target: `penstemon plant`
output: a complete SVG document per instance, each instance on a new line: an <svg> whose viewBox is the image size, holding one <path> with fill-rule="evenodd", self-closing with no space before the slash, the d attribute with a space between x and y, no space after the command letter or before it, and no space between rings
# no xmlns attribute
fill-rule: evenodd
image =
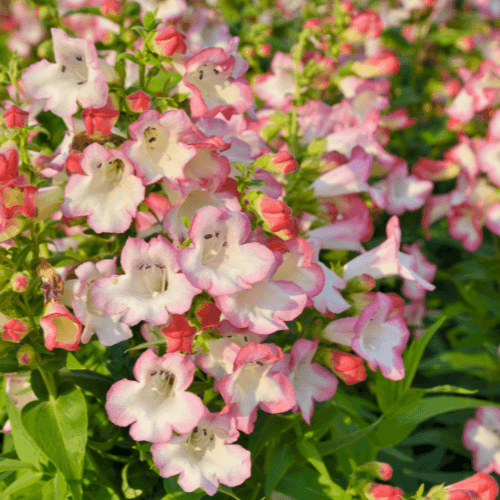
<svg viewBox="0 0 500 500"><path fill-rule="evenodd" d="M217 2L85 0L18 0L2 5L0 87L0 347L2 448L0 458L1 499L88 500L233 498L237 500L351 500L495 500L499 487L492 473L500 473L500 441L498 332L500 203L499 122L498 10L494 2L461 2L455 13L446 2L372 2L360 5L347 1ZM461 270L450 252L477 252ZM448 451L468 458L450 473ZM446 375L452 372L461 380L452 386ZM420 472L428 459L431 472Z"/></svg>

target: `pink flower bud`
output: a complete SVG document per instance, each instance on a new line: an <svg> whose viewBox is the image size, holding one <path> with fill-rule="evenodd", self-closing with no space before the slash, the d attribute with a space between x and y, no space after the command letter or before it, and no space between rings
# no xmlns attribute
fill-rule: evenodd
<svg viewBox="0 0 500 500"><path fill-rule="evenodd" d="M332 349L328 353L325 360L330 369L349 386L365 380L367 376L364 364L362 359L356 355Z"/></svg>
<svg viewBox="0 0 500 500"><path fill-rule="evenodd" d="M3 325L2 340L7 341L18 343L22 340L27 333L28 333L29 329L25 322L17 319L12 319Z"/></svg>
<svg viewBox="0 0 500 500"><path fill-rule="evenodd" d="M50 350L57 348L62 348L71 351L80 349L79 345L82 323L68 311L64 306L57 302L49 302L46 307L44 312L44 316L40 318L40 324L44 333L45 347Z"/></svg>
<svg viewBox="0 0 500 500"><path fill-rule="evenodd" d="M470 36L465 36L461 38L456 42L456 46L465 52L469 52L474 48L475 44L474 38L473 37L469 35Z"/></svg>
<svg viewBox="0 0 500 500"><path fill-rule="evenodd" d="M366 9L358 14L352 18L351 23L351 27L355 29L358 33L366 36L366 38L372 39L376 38L381 34L383 26L382 22L378 14L374 11L370 9Z"/></svg>
<svg viewBox="0 0 500 500"><path fill-rule="evenodd" d="M289 152L285 151L281 151L273 156L271 160L271 164L275 166L277 171L280 173L287 174L291 172L296 171L298 166L297 162L293 156Z"/></svg>
<svg viewBox="0 0 500 500"><path fill-rule="evenodd" d="M23 129L26 125L27 119L29 113L23 110L16 105L12 105L8 110L3 113L3 118L5 121L8 128L18 127Z"/></svg>
<svg viewBox="0 0 500 500"><path fill-rule="evenodd" d="M403 490L399 488L388 485L382 485L374 483L369 483L365 488L365 494L369 500L402 500Z"/></svg>
<svg viewBox="0 0 500 500"><path fill-rule="evenodd" d="M135 92L127 96L126 99L128 105L131 110L138 113L148 110L150 105L151 99L147 93L140 89Z"/></svg>
<svg viewBox="0 0 500 500"><path fill-rule="evenodd" d="M122 11L123 7L123 2L116 0L106 0L100 5L100 9L103 15L110 18L115 18L119 16Z"/></svg>
<svg viewBox="0 0 500 500"><path fill-rule="evenodd" d="M36 354L34 349L31 345L23 344L19 349L16 356L18 361L20 365L25 366L29 366L34 361Z"/></svg>
<svg viewBox="0 0 500 500"><path fill-rule="evenodd" d="M270 56L272 52L272 48L270 44L269 43L265 43L260 45L257 47L257 54L261 57L268 57Z"/></svg>
<svg viewBox="0 0 500 500"><path fill-rule="evenodd" d="M348 13L352 12L354 8L354 4L350 1L347 0L343 1L340 4L341 9L345 12Z"/></svg>
<svg viewBox="0 0 500 500"><path fill-rule="evenodd" d="M92 135L94 134L94 129L96 129L104 135L110 135L113 127L119 115L119 111L112 108L108 105L100 108L88 108L83 110L82 113L87 134Z"/></svg>
<svg viewBox="0 0 500 500"><path fill-rule="evenodd" d="M359 466L359 470L364 470L368 472L372 475L381 480L387 481L391 479L393 473L392 468L389 463L377 462L369 462L360 467Z"/></svg>
<svg viewBox="0 0 500 500"><path fill-rule="evenodd" d="M477 499L486 500L496 500L499 490L498 484L492 476L482 473L478 473L466 479L445 487L447 494L444 498L447 500L473 500Z"/></svg>
<svg viewBox="0 0 500 500"><path fill-rule="evenodd" d="M317 28L321 26L321 20L317 18L311 18L313 19L309 19L302 25L302 29L307 29L305 28L313 29Z"/></svg>
<svg viewBox="0 0 500 500"><path fill-rule="evenodd" d="M0 156L0 184L5 184L17 177L19 172L18 167L18 151L14 148L10 148L3 152Z"/></svg>
<svg viewBox="0 0 500 500"><path fill-rule="evenodd" d="M19 272L14 274L11 278L10 282L13 290L14 291L18 293L22 293L26 291L26 290L29 285L29 278L23 273Z"/></svg>
<svg viewBox="0 0 500 500"><path fill-rule="evenodd" d="M161 331L167 339L168 343L167 353L171 353L182 350L187 353L192 353L192 344L196 330L196 328L191 326L183 315L173 314L167 326L161 328Z"/></svg>
<svg viewBox="0 0 500 500"><path fill-rule="evenodd" d="M352 66L352 70L359 76L363 78L371 78L395 74L399 71L400 67L399 61L395 53L389 50L384 50L375 56L367 58L362 62L355 62Z"/></svg>
<svg viewBox="0 0 500 500"><path fill-rule="evenodd" d="M175 27L170 25L158 35L155 39L155 41L160 50L165 56L169 57L175 54L186 54L185 35L177 31Z"/></svg>
<svg viewBox="0 0 500 500"><path fill-rule="evenodd" d="M257 201L257 208L265 222L268 225L271 232L276 232L284 229L289 228L291 220L291 210L283 201L279 201L264 195Z"/></svg>

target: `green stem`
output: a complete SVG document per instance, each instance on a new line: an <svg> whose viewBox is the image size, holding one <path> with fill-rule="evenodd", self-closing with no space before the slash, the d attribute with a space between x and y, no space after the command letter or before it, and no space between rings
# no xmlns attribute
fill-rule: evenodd
<svg viewBox="0 0 500 500"><path fill-rule="evenodd" d="M38 263L39 259L39 251L38 236L37 232L36 227L34 224L30 229L30 234L33 241L33 259L34 263Z"/></svg>
<svg viewBox="0 0 500 500"><path fill-rule="evenodd" d="M49 397L51 401L55 401L57 397L57 391L54 378L52 373L43 369L37 360L36 365L43 379L49 393Z"/></svg>
<svg viewBox="0 0 500 500"><path fill-rule="evenodd" d="M145 71L146 67L145 64L141 63L139 63L139 73L140 85L142 89L145 89Z"/></svg>

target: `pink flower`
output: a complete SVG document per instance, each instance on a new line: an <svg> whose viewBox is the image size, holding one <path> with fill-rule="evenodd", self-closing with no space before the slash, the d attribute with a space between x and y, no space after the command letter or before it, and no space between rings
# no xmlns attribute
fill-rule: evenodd
<svg viewBox="0 0 500 500"><path fill-rule="evenodd" d="M2 186L0 186L0 213L8 218L12 218L21 215L28 217L36 217L35 200L39 189L34 186L29 185L27 177L22 174L15 179L10 181Z"/></svg>
<svg viewBox="0 0 500 500"><path fill-rule="evenodd" d="M4 112L2 116L5 121L7 127L10 128L16 127L20 128L24 128L26 126L27 120L29 113L23 110L16 105L12 105L8 110Z"/></svg>
<svg viewBox="0 0 500 500"><path fill-rule="evenodd" d="M174 314L171 317L168 325L161 328L161 332L167 339L168 348L166 353L170 353L178 351L183 351L189 354L192 354L192 344L196 330L196 327L191 326L183 315Z"/></svg>
<svg viewBox="0 0 500 500"><path fill-rule="evenodd" d="M98 143L93 143L84 150L81 160L81 168L84 175L72 174L66 186L61 211L65 217L75 217L88 216L88 224L95 232L110 232L123 233L128 229L137 212L137 207L144 200L145 188L140 179L133 174L133 166L129 159L121 152L117 150L107 150Z"/></svg>
<svg viewBox="0 0 500 500"><path fill-rule="evenodd" d="M411 245L403 245L403 249L405 253L413 257L415 265L414 270L425 280L430 282L434 279L437 269L436 265L428 261L420 249L420 245L418 242ZM402 291L403 295L410 299L416 301L425 299L425 289L419 285L415 280L404 280Z"/></svg>
<svg viewBox="0 0 500 500"><path fill-rule="evenodd" d="M105 63L98 58L94 44L90 41L82 39L72 39L61 29L51 28L52 37L54 44L55 63L50 63L45 59L30 66L23 72L22 81L28 95L37 99L46 99L45 108L62 117L72 125L72 116L78 109L77 101L85 108L98 108L105 106L108 96L108 88L105 73L112 79L116 73Z"/></svg>
<svg viewBox="0 0 500 500"><path fill-rule="evenodd" d="M146 186L165 178L172 184L176 185L185 179L184 170L185 165L196 155L197 151L195 147L186 143L193 133L195 129L190 119L183 110L170 110L160 115L156 110L149 110L142 113L139 119L130 125L129 132L132 139L123 143L121 150L136 163L137 170Z"/></svg>
<svg viewBox="0 0 500 500"><path fill-rule="evenodd" d="M154 39L161 52L165 56L169 57L175 54L186 54L185 35L180 32L173 26L169 25Z"/></svg>
<svg viewBox="0 0 500 500"><path fill-rule="evenodd" d="M217 491L219 483L232 487L242 484L251 475L251 462L250 453L239 445L233 444L237 439L239 435L234 426L234 419L227 415L223 415L206 411L196 427L189 433L178 436L174 436L166 443L156 443L151 447L154 463L159 468L161 477L170 477L180 473L178 483L185 492L193 492L200 487L209 495L214 495Z"/></svg>
<svg viewBox="0 0 500 500"><path fill-rule="evenodd" d="M275 200L263 194L258 200L256 204L256 207L271 232L276 232L290 228L292 224L291 209L282 201Z"/></svg>
<svg viewBox="0 0 500 500"><path fill-rule="evenodd" d="M494 472L500 474L500 409L492 407L481 407L476 410L475 418L466 421L463 431L463 442L465 447L472 452L473 458L473 466L476 471L487 474Z"/></svg>
<svg viewBox="0 0 500 500"><path fill-rule="evenodd" d="M62 348L71 351L80 349L79 345L82 323L68 311L64 306L57 302L49 302L45 308L44 315L40 319L40 324L44 333L45 347L51 351L55 348Z"/></svg>
<svg viewBox="0 0 500 500"><path fill-rule="evenodd" d="M123 2L116 0L104 0L99 7L101 11L104 16L109 17L113 19L120 15L123 8Z"/></svg>
<svg viewBox="0 0 500 500"><path fill-rule="evenodd" d="M273 253L264 246L257 242L245 243L251 230L249 218L241 213L234 213L226 210L208 206L197 211L192 220L188 235L193 243L191 247L180 249L179 263L183 272L193 285L198 288L206 290L213 296L226 295L243 290L250 290L253 283L261 281L267 276L274 261Z"/></svg>
<svg viewBox="0 0 500 500"><path fill-rule="evenodd" d="M304 339L300 339L294 343L291 351L290 362L287 375L295 393L296 403L292 410L295 412L299 409L304 420L310 425L310 420L313 414L314 408L314 401L320 402L328 400L335 394L338 384L337 378L325 368L318 363L312 363L312 359L316 352L318 345L318 339L314 342Z"/></svg>
<svg viewBox="0 0 500 500"><path fill-rule="evenodd" d="M129 238L125 244L121 256L121 265L126 275L113 275L97 279L92 286L92 295L97 306L104 312L111 315L123 314L123 322L129 325L134 325L143 320L159 325L168 324L170 314L183 314L189 310L193 298L200 290L194 287L180 271L178 263L178 250L162 236L157 236L148 242L138 238Z"/></svg>
<svg viewBox="0 0 500 500"><path fill-rule="evenodd" d="M210 47L189 58L186 62L184 80L185 85L194 92L190 101L191 113L194 118L207 117L205 118L215 117L220 111L229 120L234 113L241 114L248 110L253 104L253 93L250 85L245 79L240 77L235 79L231 76L235 65L235 58L220 47Z"/></svg>
<svg viewBox="0 0 500 500"><path fill-rule="evenodd" d="M91 292L93 282L98 278L108 276L117 272L115 259L106 259L95 264L91 262L85 262L79 266L74 271L78 279L66 281L64 295L65 303L72 306L76 316L85 326L81 338L82 343L88 343L95 333L103 346L110 346L133 337L129 326L121 322L122 315L108 315L102 312L96 305Z"/></svg>
<svg viewBox="0 0 500 500"><path fill-rule="evenodd" d="M116 425L125 427L131 424L130 433L132 438L139 441L144 440L157 443L164 443L170 440L173 431L182 434L190 432L194 429L204 414L205 408L200 398L194 394L186 391L193 380L195 367L192 361L185 355L178 353L168 353L158 358L150 348L138 358L133 370L135 381L123 379L115 383L108 392L105 408L111 421Z"/></svg>
<svg viewBox="0 0 500 500"><path fill-rule="evenodd" d="M141 88L133 93L127 96L126 99L128 105L131 110L138 113L142 113L144 111L148 110L151 102L151 98Z"/></svg>
<svg viewBox="0 0 500 500"><path fill-rule="evenodd" d="M361 358L353 354L342 351L331 349L326 357L325 361L335 374L340 378L348 385L352 385L360 382L366 379L367 376L363 361Z"/></svg>
<svg viewBox="0 0 500 500"><path fill-rule="evenodd" d="M119 111L114 109L108 105L103 106L105 107L97 108L88 108L83 110L82 113L87 134L92 135L94 134L94 129L96 129L104 135L110 135L112 128L119 116Z"/></svg>
<svg viewBox="0 0 500 500"><path fill-rule="evenodd" d="M284 259L279 253L275 252L275 261L269 272L268 276L263 280L254 284L250 290L245 290L228 295L222 295L215 298L216 305L233 325L239 328L247 328L252 332L260 334L269 334L279 330L289 329L284 322L294 320L303 310L307 302L307 296L299 286L289 281L273 281L272 277Z"/></svg>
<svg viewBox="0 0 500 500"><path fill-rule="evenodd" d="M252 431L253 426L251 422L258 406L269 413L281 413L293 408L296 403L294 389L284 374L273 370L273 365L283 357L281 349L275 345L267 344L250 343L240 349L236 356L232 373L225 376L219 384L219 389L223 398L227 405L225 412L238 419L237 427L244 432L248 433Z"/></svg>
<svg viewBox="0 0 500 500"><path fill-rule="evenodd" d="M18 319L12 319L3 325L2 340L7 341L18 343L25 337L29 330L29 329L25 322Z"/></svg>

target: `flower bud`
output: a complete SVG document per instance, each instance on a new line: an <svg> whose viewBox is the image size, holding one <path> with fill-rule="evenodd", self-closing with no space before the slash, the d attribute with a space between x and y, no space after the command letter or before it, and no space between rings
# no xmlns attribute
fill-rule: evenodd
<svg viewBox="0 0 500 500"><path fill-rule="evenodd" d="M28 366L32 364L35 359L36 355L34 348L30 345L24 343L19 349L16 356L19 364L23 366Z"/></svg>
<svg viewBox="0 0 500 500"><path fill-rule="evenodd" d="M202 329L206 329L212 327L217 327L220 323L220 318L221 312L214 303L206 301L199 307L195 310L195 314L200 320Z"/></svg>
<svg viewBox="0 0 500 500"><path fill-rule="evenodd" d="M403 500L403 490L399 488L388 485L382 485L374 483L368 483L365 488L364 492L366 496L369 500Z"/></svg>
<svg viewBox="0 0 500 500"><path fill-rule="evenodd" d="M114 109L108 105L100 108L87 108L82 111L82 118L83 118L87 134L92 135L95 133L95 129L105 135L110 135L113 127L119 115L119 111Z"/></svg>
<svg viewBox="0 0 500 500"><path fill-rule="evenodd" d="M296 171L298 166L297 162L293 156L289 152L285 151L281 151L272 157L270 163L270 167L273 165L277 172L285 174Z"/></svg>
<svg viewBox="0 0 500 500"><path fill-rule="evenodd" d="M105 46L111 46L115 44L118 41L119 37L117 34L111 31L107 31L103 36L102 41Z"/></svg>
<svg viewBox="0 0 500 500"><path fill-rule="evenodd" d="M325 356L325 361L328 367L340 378L348 385L352 385L365 380L367 376L364 364L362 359L356 355L332 349Z"/></svg>
<svg viewBox="0 0 500 500"><path fill-rule="evenodd" d="M175 54L186 54L185 35L178 31L173 25L168 26L154 39L155 43L156 52L162 55L169 57Z"/></svg>
<svg viewBox="0 0 500 500"><path fill-rule="evenodd" d="M161 328L161 332L167 339L167 353L171 353L179 351L183 351L190 354L192 353L192 343L196 332L196 328L191 326L187 320L183 315L173 314L167 326Z"/></svg>
<svg viewBox="0 0 500 500"><path fill-rule="evenodd" d="M381 480L386 481L390 480L393 472L390 464L381 462L369 462L360 467L356 470L362 470L366 471L376 478Z"/></svg>
<svg viewBox="0 0 500 500"><path fill-rule="evenodd" d="M151 97L142 90L140 89L135 92L131 94L126 97L127 104L130 110L137 113L141 113L144 111L148 110L151 102Z"/></svg>
<svg viewBox="0 0 500 500"><path fill-rule="evenodd" d="M130 44L136 41L139 37L139 36L135 31L131 30L128 30L124 32L119 36L119 39L125 43Z"/></svg>
<svg viewBox="0 0 500 500"><path fill-rule="evenodd" d="M53 58L53 43L52 39L43 42L39 45L37 50L37 54L40 59L49 59Z"/></svg>
<svg viewBox="0 0 500 500"><path fill-rule="evenodd" d="M3 325L2 340L12 342L18 343L25 337L29 330L29 329L25 322L21 320L17 319L12 319Z"/></svg>
<svg viewBox="0 0 500 500"><path fill-rule="evenodd" d="M116 0L106 0L99 6L103 16L107 17L113 20L118 18L123 9L123 2Z"/></svg>
<svg viewBox="0 0 500 500"><path fill-rule="evenodd" d="M257 55L261 57L268 57L271 55L272 51L271 45L269 43L265 43L260 45L257 47Z"/></svg>
<svg viewBox="0 0 500 500"><path fill-rule="evenodd" d="M398 72L400 68L400 64L395 52L388 50L384 50L377 55L369 58L368 58L361 62L358 61L352 64L352 69L356 75L365 78L371 78L389 75L392 75Z"/></svg>
<svg viewBox="0 0 500 500"><path fill-rule="evenodd" d="M18 168L19 162L18 150L14 147L8 147L8 148L4 145L0 151L0 185L6 184L17 177L19 172Z"/></svg>
<svg viewBox="0 0 500 500"><path fill-rule="evenodd" d="M29 279L24 273L20 272L16 273L12 276L10 281L12 288L14 292L21 293L25 292L29 285Z"/></svg>
<svg viewBox="0 0 500 500"><path fill-rule="evenodd" d="M372 290L376 285L376 280L370 275L366 274L362 274L349 281L348 287L348 291L355 293L364 292L368 292Z"/></svg>
<svg viewBox="0 0 500 500"><path fill-rule="evenodd" d="M7 127L10 128L16 127L19 128L23 128L26 126L27 120L29 113L16 106L17 105L13 105L3 113L3 118L5 121Z"/></svg>
<svg viewBox="0 0 500 500"><path fill-rule="evenodd" d="M478 499L485 500L496 500L499 490L498 484L492 476L482 473L478 473L466 479L444 487L446 494L444 497L445 500L474 500Z"/></svg>

